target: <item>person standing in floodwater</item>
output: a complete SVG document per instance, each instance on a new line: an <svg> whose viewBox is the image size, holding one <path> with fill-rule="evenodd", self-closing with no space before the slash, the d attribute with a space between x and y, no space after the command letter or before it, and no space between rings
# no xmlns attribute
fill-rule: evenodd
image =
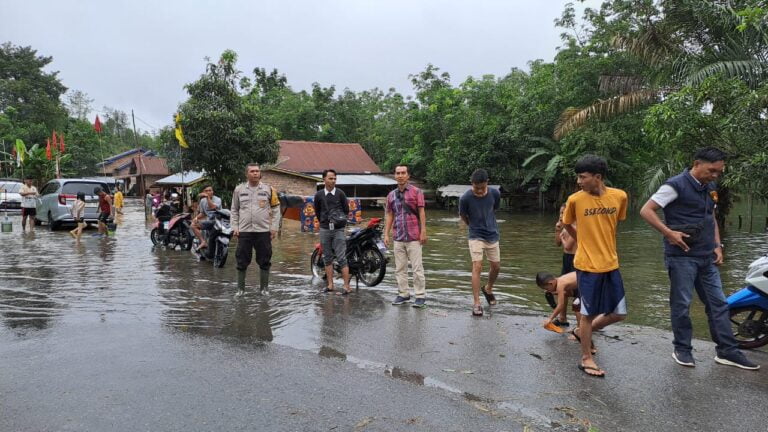
<svg viewBox="0 0 768 432"><path fill-rule="evenodd" d="M340 295L347 295L351 293L349 268L346 257L346 244L345 229L349 211L348 201L344 192L336 186L337 172L332 169L326 169L323 173L324 188L316 193L313 200L320 226L319 234L326 274L327 287L324 292L335 292L333 277L334 272L333 263L335 259L341 269L344 289Z"/></svg>
<svg viewBox="0 0 768 432"><path fill-rule="evenodd" d="M564 202L559 209L559 218L555 226L555 243L563 249L562 259L561 276L575 271L573 264L577 247L576 240L565 230L562 220L563 213L566 206ZM557 309L557 302L552 292L547 291L544 295L548 303L553 309ZM568 326L569 324L566 319L565 309L560 316L554 319L553 324L561 326ZM578 305L578 299L575 299L576 305Z"/></svg>
<svg viewBox="0 0 768 432"><path fill-rule="evenodd" d="M114 207L115 215L123 215L124 197L120 186L118 186L115 192L114 197Z"/></svg>
<svg viewBox="0 0 768 432"><path fill-rule="evenodd" d="M581 306L579 326L571 332L581 342L581 360L578 366L584 373L594 377L605 377L605 371L598 367L592 356L594 345L592 339L593 326L601 328L624 319L627 313L623 282L619 269L619 262L616 247L616 235L618 222L626 219L628 196L623 190L607 187L604 181L607 171L607 163L603 158L592 155L582 157L576 164L574 170L577 175L577 182L581 190L568 197L563 215L563 226L577 242L577 248L574 260ZM576 224L579 230L577 235Z"/></svg>
<svg viewBox="0 0 768 432"><path fill-rule="evenodd" d="M421 308L426 307L426 294L424 270L422 260L422 246L427 242L426 225L425 203L423 191L409 183L410 175L408 165L400 164L395 167L395 179L399 186L388 194L385 216L384 242L389 246L390 242L389 232L394 228L394 240L395 272L398 288L398 294L392 304L399 305L409 302L411 297L408 284L408 265L410 261L413 278L413 287L415 298L414 307Z"/></svg>
<svg viewBox="0 0 768 432"><path fill-rule="evenodd" d="M36 199L39 195L37 188L33 184L33 179L30 175L24 178L24 183L21 187L19 193L22 198L21 211L22 209L22 231L25 231L27 220L30 219L30 231L34 231L36 214Z"/></svg>
<svg viewBox="0 0 768 432"><path fill-rule="evenodd" d="M249 163L245 169L247 182L240 184L234 189L231 207L231 225L233 229L233 235L239 239L236 251L237 273L237 296L245 295L245 282L247 269L253 257L253 251L256 251L256 261L260 269L260 293L264 293L268 289L272 254L272 241L277 235L281 220L280 203L277 194L273 188L261 181L260 165L256 163Z"/></svg>
<svg viewBox="0 0 768 432"><path fill-rule="evenodd" d="M715 363L756 371L761 367L749 360L738 348L738 343L733 334L728 305L724 295L718 267L724 261L719 229L716 219L717 189L714 182L724 173L726 154L717 148L710 147L696 151L692 167L673 177L669 178L645 204L640 212L641 217L664 236L664 258L670 281L670 310L674 349L671 357L681 366L696 367L692 352L692 325L689 314L694 288L705 307L711 336L716 345ZM664 214L664 223L656 213L661 207Z"/></svg>
<svg viewBox="0 0 768 432"><path fill-rule="evenodd" d="M499 240L500 236L495 213L500 208L500 190L488 187L489 179L487 171L483 169L476 169L471 176L471 189L465 192L459 200L459 213L461 218L468 227L468 245L472 264L473 316L483 316L483 311L479 297L481 291L491 307L496 304L496 299L493 293L493 287L500 270L500 255ZM487 283L481 287L481 278L483 257L484 253L489 263L489 271Z"/></svg>
<svg viewBox="0 0 768 432"><path fill-rule="evenodd" d="M99 211L98 222L98 228L99 234L105 237L108 236L108 231L107 224L112 213L112 199L110 195L105 192L102 188L98 187L93 191L99 196L98 207Z"/></svg>
<svg viewBox="0 0 768 432"><path fill-rule="evenodd" d="M76 228L70 231L70 235L71 235L79 242L83 231L86 225L84 218L85 209L86 205L85 198L85 194L82 192L77 192L76 200L72 207L70 211L73 218L76 224Z"/></svg>

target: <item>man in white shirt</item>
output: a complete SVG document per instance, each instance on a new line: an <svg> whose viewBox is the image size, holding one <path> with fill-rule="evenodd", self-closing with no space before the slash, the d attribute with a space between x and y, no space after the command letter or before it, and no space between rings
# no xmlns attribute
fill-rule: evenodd
<svg viewBox="0 0 768 432"><path fill-rule="evenodd" d="M30 231L34 231L36 212L36 199L39 195L36 187L32 184L33 180L32 176L28 176L24 179L24 183L20 189L20 194L22 197L22 231L25 230L28 217L31 217L30 224Z"/></svg>

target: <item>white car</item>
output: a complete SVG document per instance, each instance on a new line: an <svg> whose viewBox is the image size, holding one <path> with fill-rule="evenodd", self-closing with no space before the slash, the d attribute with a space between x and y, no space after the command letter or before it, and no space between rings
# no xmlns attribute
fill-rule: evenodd
<svg viewBox="0 0 768 432"><path fill-rule="evenodd" d="M99 217L98 198L94 189L99 188L105 191L109 190L105 182L87 179L53 179L40 189L36 207L36 223L39 224L43 222L47 224L50 230L55 230L64 224L74 225L75 221L70 212L71 208L75 201L76 195L80 192L85 193L86 203L84 214L84 220L87 224L96 223Z"/></svg>
<svg viewBox="0 0 768 432"><path fill-rule="evenodd" d="M0 211L21 211L21 206L22 198L19 192L23 183L5 181L7 182L0 182Z"/></svg>

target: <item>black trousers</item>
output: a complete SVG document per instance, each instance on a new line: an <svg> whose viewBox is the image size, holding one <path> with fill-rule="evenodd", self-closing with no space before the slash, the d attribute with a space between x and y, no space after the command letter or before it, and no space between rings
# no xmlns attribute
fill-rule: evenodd
<svg viewBox="0 0 768 432"><path fill-rule="evenodd" d="M261 270L269 270L271 266L272 247L271 242L271 232L240 232L238 239L238 243L236 251L236 268L241 271L246 270L250 264L253 255L254 248L256 252L256 261Z"/></svg>

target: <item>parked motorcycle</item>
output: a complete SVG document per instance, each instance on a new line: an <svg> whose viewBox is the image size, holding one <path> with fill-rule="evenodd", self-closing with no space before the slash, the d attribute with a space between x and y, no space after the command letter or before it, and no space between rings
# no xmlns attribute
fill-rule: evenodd
<svg viewBox="0 0 768 432"><path fill-rule="evenodd" d="M350 276L354 276L357 282L361 281L367 286L375 286L383 280L386 272L387 259L385 256L387 249L382 239L383 229L383 222L381 218L372 218L365 228L352 230L346 240L346 255ZM322 279L326 278L322 246L317 243L311 256L311 268L314 276ZM342 270L334 260L334 272L340 275Z"/></svg>
<svg viewBox="0 0 768 432"><path fill-rule="evenodd" d="M191 213L177 213L175 207L168 204L164 204L155 212L155 221L152 229L150 233L150 238L154 246L161 245L174 249L178 246L183 250L189 250L192 245L192 237L188 228L191 218Z"/></svg>
<svg viewBox="0 0 768 432"><path fill-rule="evenodd" d="M768 254L750 263L745 280L748 285L726 298L730 309L730 317L733 327L734 334L738 340L740 348L747 349L757 348L768 344Z"/></svg>
<svg viewBox="0 0 768 432"><path fill-rule="evenodd" d="M225 265L228 255L228 250L230 241L233 234L233 230L230 225L230 211L225 209L214 211L213 221L214 221L213 227L209 230L203 230L203 234L207 240L207 247L203 249L197 249L200 243L198 238L194 236L193 243L194 248L193 253L201 260L208 260L213 262L214 267L220 268Z"/></svg>

